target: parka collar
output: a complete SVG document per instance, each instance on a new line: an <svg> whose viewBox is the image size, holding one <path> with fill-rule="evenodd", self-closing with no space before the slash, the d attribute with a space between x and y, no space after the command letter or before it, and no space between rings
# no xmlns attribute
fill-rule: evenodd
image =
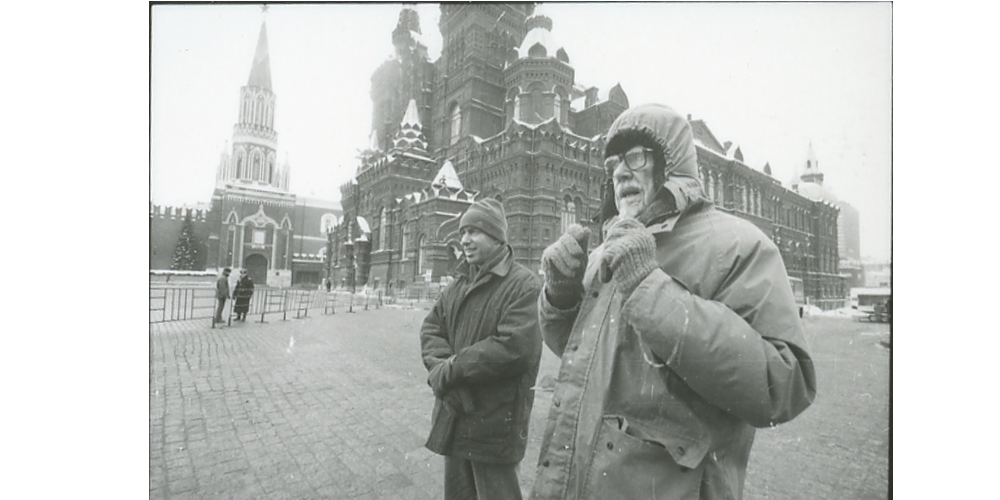
<svg viewBox="0 0 1000 500"><path fill-rule="evenodd" d="M480 270L478 274L481 276L488 272L503 278L509 273L513 263L512 256L512 249L509 244L505 244L491 260L484 265L487 270L485 271ZM473 268L464 257L462 261L456 268L455 275L463 276L471 280L475 278L472 274Z"/></svg>
<svg viewBox="0 0 1000 500"><path fill-rule="evenodd" d="M679 220L686 214L696 210L707 202L700 181L693 177L670 175L660 188L661 192L653 203L639 215L639 220L644 222L648 232L654 235L671 232ZM605 232L616 222L621 218L618 214L605 222L603 229Z"/></svg>

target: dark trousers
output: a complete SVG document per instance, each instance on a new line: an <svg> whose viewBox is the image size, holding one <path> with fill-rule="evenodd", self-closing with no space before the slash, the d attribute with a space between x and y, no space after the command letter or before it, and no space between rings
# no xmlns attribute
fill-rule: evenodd
<svg viewBox="0 0 1000 500"><path fill-rule="evenodd" d="M227 298L222 298L217 298L218 305L216 311L215 320L218 324L224 322L222 315L226 299Z"/></svg>
<svg viewBox="0 0 1000 500"><path fill-rule="evenodd" d="M444 500L521 500L522 497L516 471L518 464L491 464L471 461L445 456L445 475Z"/></svg>

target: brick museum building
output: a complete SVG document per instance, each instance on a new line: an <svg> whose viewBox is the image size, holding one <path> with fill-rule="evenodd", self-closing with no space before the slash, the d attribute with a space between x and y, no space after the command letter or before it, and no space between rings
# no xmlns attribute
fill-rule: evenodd
<svg viewBox="0 0 1000 500"><path fill-rule="evenodd" d="M287 191L288 165L278 166L274 154L276 135L271 127L275 95L271 87L264 26L247 86L241 88L241 110L233 134L232 151L223 156L210 208L199 213L199 230L207 243L207 268L225 265L266 272L267 284L317 283L328 275L337 287L376 287L386 292L437 287L447 282L459 256L457 219L474 200L487 196L502 201L508 217L508 240L517 261L537 272L543 250L575 222L600 235L599 209L605 178L603 164L604 135L615 118L630 106L626 90L619 84L605 92L576 80L571 48L559 45L553 20L532 4L448 3L440 5L441 56L430 61L417 11L403 6L391 38L395 51L371 74L372 126L352 178L340 186L341 203L305 200ZM838 207L826 199L807 196L782 186L766 164L758 169L745 164L740 146L718 140L705 122L689 117L695 137L700 174L705 189L718 208L754 223L778 245L790 276L802 280L807 301L824 308L842 306L847 294L844 277L838 272ZM151 230L158 253L151 265L161 265L177 240L180 222L167 208L151 207Z"/></svg>
<svg viewBox="0 0 1000 500"><path fill-rule="evenodd" d="M440 58L429 60L417 12L403 7L391 36L396 51L371 76L372 121L371 139L352 179L340 187L344 217L335 232L333 273L338 284L378 286L382 288L421 287L446 281L458 257L457 218L474 199L490 196L503 202L508 218L508 239L517 261L538 271L542 252L573 222L588 226L599 235L598 213L604 182L603 137L613 120L629 106L627 94L619 84L606 92L576 81L570 48L561 46L553 34L554 21L528 4L442 4L439 27L443 44ZM838 208L825 200L815 200L783 187L766 166L759 170L744 164L742 150L728 142L720 142L703 121L690 119L695 135L700 173L706 190L718 208L753 222L779 246L790 276L802 279L808 301L822 307L838 307L846 296L843 277L838 273Z"/></svg>

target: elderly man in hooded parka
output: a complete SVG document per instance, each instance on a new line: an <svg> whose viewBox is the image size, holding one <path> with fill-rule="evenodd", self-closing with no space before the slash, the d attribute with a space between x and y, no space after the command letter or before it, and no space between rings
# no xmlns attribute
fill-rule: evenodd
<svg viewBox="0 0 1000 500"><path fill-rule="evenodd" d="M542 444L532 499L740 499L755 430L791 420L811 404L816 392L814 368L783 262L776 246L753 224L718 210L705 197L699 178L690 123L667 106L651 104L628 109L611 124L605 151L605 167L613 187L613 198L606 196L605 241L588 255L589 230L574 225L543 253L544 288L539 297L539 320L545 343L562 361Z"/></svg>

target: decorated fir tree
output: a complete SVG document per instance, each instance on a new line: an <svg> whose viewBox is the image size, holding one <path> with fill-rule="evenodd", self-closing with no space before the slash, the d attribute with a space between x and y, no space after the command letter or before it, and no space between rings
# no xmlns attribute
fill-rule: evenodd
<svg viewBox="0 0 1000 500"><path fill-rule="evenodd" d="M191 210L188 210L185 216L180 237L174 252L171 267L172 270L196 270L198 266L200 242L194 232Z"/></svg>

